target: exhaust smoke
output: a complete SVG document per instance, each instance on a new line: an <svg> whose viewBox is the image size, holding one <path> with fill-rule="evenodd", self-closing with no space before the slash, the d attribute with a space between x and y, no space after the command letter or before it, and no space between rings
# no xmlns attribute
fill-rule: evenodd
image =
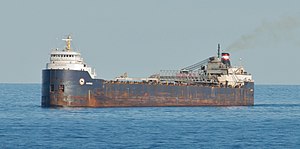
<svg viewBox="0 0 300 149"><path fill-rule="evenodd" d="M261 47L265 46L274 45L279 42L292 41L296 40L297 38L295 34L295 30L300 27L300 18L298 17L283 17L277 21L269 22L265 21L258 27L253 31L255 32L245 35L241 36L240 38L229 46L228 45L227 51L232 51L249 49L257 47Z"/></svg>

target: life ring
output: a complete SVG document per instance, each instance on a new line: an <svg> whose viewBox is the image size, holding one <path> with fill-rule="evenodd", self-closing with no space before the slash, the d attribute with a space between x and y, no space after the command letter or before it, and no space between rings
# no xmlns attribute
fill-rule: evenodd
<svg viewBox="0 0 300 149"><path fill-rule="evenodd" d="M82 85L84 85L85 81L83 78L80 78L79 80L79 84Z"/></svg>

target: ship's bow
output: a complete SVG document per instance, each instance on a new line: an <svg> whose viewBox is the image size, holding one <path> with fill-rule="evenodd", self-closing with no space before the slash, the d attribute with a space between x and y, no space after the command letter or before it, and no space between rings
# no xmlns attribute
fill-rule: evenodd
<svg viewBox="0 0 300 149"><path fill-rule="evenodd" d="M43 70L42 73L42 93L41 106L44 107L50 107L50 72L47 70Z"/></svg>

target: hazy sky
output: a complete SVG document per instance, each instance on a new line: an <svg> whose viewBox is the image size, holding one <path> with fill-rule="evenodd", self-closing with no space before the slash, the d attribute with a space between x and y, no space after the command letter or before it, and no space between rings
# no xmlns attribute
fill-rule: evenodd
<svg viewBox="0 0 300 149"><path fill-rule="evenodd" d="M80 50L85 61L96 70L98 78L111 79L125 72L132 77L146 77L158 72L162 69L179 69L197 62L216 54L217 44L221 44L222 49L231 52L233 66L243 64L248 72L253 74L256 84L300 84L300 64L299 60L300 50L300 0L294 0L253 0L249 1L237 0L128 0L87 0L83 1L65 0L51 0L47 1L35 0L8 0L0 2L0 16L1 22L0 26L1 56L0 61L1 65L0 82L15 83L41 83L41 73L49 59L49 54L52 48L64 48L64 43L61 39L70 33L73 37L73 48Z"/></svg>

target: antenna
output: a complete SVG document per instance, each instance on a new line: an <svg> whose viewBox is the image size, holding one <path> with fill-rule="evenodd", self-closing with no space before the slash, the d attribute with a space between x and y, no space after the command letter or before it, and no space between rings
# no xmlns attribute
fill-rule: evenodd
<svg viewBox="0 0 300 149"><path fill-rule="evenodd" d="M66 39L61 39L66 42L66 49L67 51L71 51L71 42L72 40L71 35L68 35Z"/></svg>
<svg viewBox="0 0 300 149"><path fill-rule="evenodd" d="M218 44L218 58L220 58L220 44Z"/></svg>

